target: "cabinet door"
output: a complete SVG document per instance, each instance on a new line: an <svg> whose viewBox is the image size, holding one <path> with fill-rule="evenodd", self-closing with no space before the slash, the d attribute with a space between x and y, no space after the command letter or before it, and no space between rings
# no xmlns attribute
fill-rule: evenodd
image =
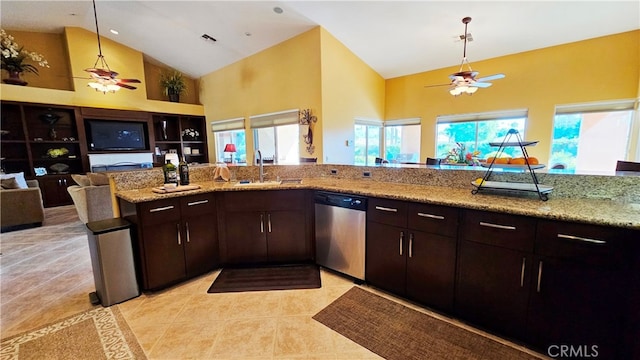
<svg viewBox="0 0 640 360"><path fill-rule="evenodd" d="M366 268L365 273L366 281L373 285L400 295L404 295L405 288L406 257L408 238L408 233L406 229L394 226L372 222L367 222L366 261Z"/></svg>
<svg viewBox="0 0 640 360"><path fill-rule="evenodd" d="M525 333L527 306L529 294L530 269L532 262L531 255L520 251L503 248L470 241L462 241L458 252L458 278L456 296L456 311L464 318L483 326L513 336L522 338Z"/></svg>
<svg viewBox="0 0 640 360"><path fill-rule="evenodd" d="M308 242L306 234L305 217L304 212L296 211L271 211L266 213L268 260L271 262L299 262L309 260Z"/></svg>
<svg viewBox="0 0 640 360"><path fill-rule="evenodd" d="M179 221L170 221L163 223L159 223L147 226L143 225L142 232L144 244L144 250L145 254L144 259L146 266L146 289L153 289L163 287L186 277L185 260L183 248L183 240L182 229Z"/></svg>
<svg viewBox="0 0 640 360"><path fill-rule="evenodd" d="M39 183L41 187L44 205L46 207L52 207L72 204L72 200L66 188L74 183L70 176L71 175L50 175L38 178Z"/></svg>
<svg viewBox="0 0 640 360"><path fill-rule="evenodd" d="M193 276L205 273L218 265L218 243L214 194L203 194L186 197L181 199L181 211L185 237L184 247L187 277Z"/></svg>
<svg viewBox="0 0 640 360"><path fill-rule="evenodd" d="M267 225L264 212L230 212L225 215L225 226L226 264L233 264L253 263L266 262L268 258L266 237Z"/></svg>
<svg viewBox="0 0 640 360"><path fill-rule="evenodd" d="M456 252L456 238L410 230L407 256L406 289L407 297L428 305L444 310L451 310L453 306Z"/></svg>

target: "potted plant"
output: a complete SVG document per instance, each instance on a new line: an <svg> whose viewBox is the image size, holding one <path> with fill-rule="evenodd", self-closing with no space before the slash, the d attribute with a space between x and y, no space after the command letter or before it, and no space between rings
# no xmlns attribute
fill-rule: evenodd
<svg viewBox="0 0 640 360"><path fill-rule="evenodd" d="M184 76L180 71L174 71L167 73L163 73L161 76L160 83L164 90L164 95L168 96L169 100L172 102L179 102L179 95L187 93L187 88Z"/></svg>
<svg viewBox="0 0 640 360"><path fill-rule="evenodd" d="M14 37L6 33L4 29L0 29L0 50L1 68L5 70L9 73L9 78L2 80L8 84L27 86L27 82L21 79L20 75L25 72L30 72L38 75L38 68L34 65L27 62L28 59L35 62L42 67L49 67L47 60L45 60L43 55L33 52L27 51L15 41Z"/></svg>

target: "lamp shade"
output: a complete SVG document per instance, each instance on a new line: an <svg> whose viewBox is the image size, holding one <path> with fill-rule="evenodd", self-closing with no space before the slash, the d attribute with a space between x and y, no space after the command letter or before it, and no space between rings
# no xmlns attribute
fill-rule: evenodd
<svg viewBox="0 0 640 360"><path fill-rule="evenodd" d="M236 148L235 144L232 144L230 143L225 145L224 152L230 152L232 153L237 151Z"/></svg>

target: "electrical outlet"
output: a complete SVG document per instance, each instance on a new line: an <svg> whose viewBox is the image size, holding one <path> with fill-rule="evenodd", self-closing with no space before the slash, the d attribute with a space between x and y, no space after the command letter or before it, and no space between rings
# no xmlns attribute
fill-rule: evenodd
<svg viewBox="0 0 640 360"><path fill-rule="evenodd" d="M336 169L331 169L330 171L331 175L336 175L338 174L338 170Z"/></svg>
<svg viewBox="0 0 640 360"><path fill-rule="evenodd" d="M363 177L366 178L371 178L371 172L369 171L364 171L363 173Z"/></svg>

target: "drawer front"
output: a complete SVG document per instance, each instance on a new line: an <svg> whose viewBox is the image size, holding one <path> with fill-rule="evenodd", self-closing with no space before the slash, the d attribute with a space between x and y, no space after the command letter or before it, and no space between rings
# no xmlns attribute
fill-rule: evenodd
<svg viewBox="0 0 640 360"><path fill-rule="evenodd" d="M634 252L631 241L634 235L638 236L637 232L633 235L631 231L622 229L593 225L545 220L539 220L536 242L536 253L546 256L560 258L580 263L605 266L625 266L630 263Z"/></svg>
<svg viewBox="0 0 640 360"><path fill-rule="evenodd" d="M463 210L463 218L461 230L464 238L466 240L518 250L532 252L534 248L535 233L537 220L532 218L521 216L489 212L473 210Z"/></svg>
<svg viewBox="0 0 640 360"><path fill-rule="evenodd" d="M180 203L179 199L175 198L173 199L166 199L153 201L140 204L140 210L139 214L141 219L141 224L144 226L172 221L180 221Z"/></svg>
<svg viewBox="0 0 640 360"><path fill-rule="evenodd" d="M409 229L413 229L435 234L453 237L457 236L459 209L443 206L433 205L414 203L410 203L408 207L408 225Z"/></svg>
<svg viewBox="0 0 640 360"><path fill-rule="evenodd" d="M408 203L400 201L394 200L375 198L370 198L368 201L367 216L367 220L399 227L407 227L407 217Z"/></svg>
<svg viewBox="0 0 640 360"><path fill-rule="evenodd" d="M213 214L215 211L215 197L213 192L208 194L203 194L190 196L180 199L181 203L181 207L182 217L190 217L197 216L205 214Z"/></svg>

